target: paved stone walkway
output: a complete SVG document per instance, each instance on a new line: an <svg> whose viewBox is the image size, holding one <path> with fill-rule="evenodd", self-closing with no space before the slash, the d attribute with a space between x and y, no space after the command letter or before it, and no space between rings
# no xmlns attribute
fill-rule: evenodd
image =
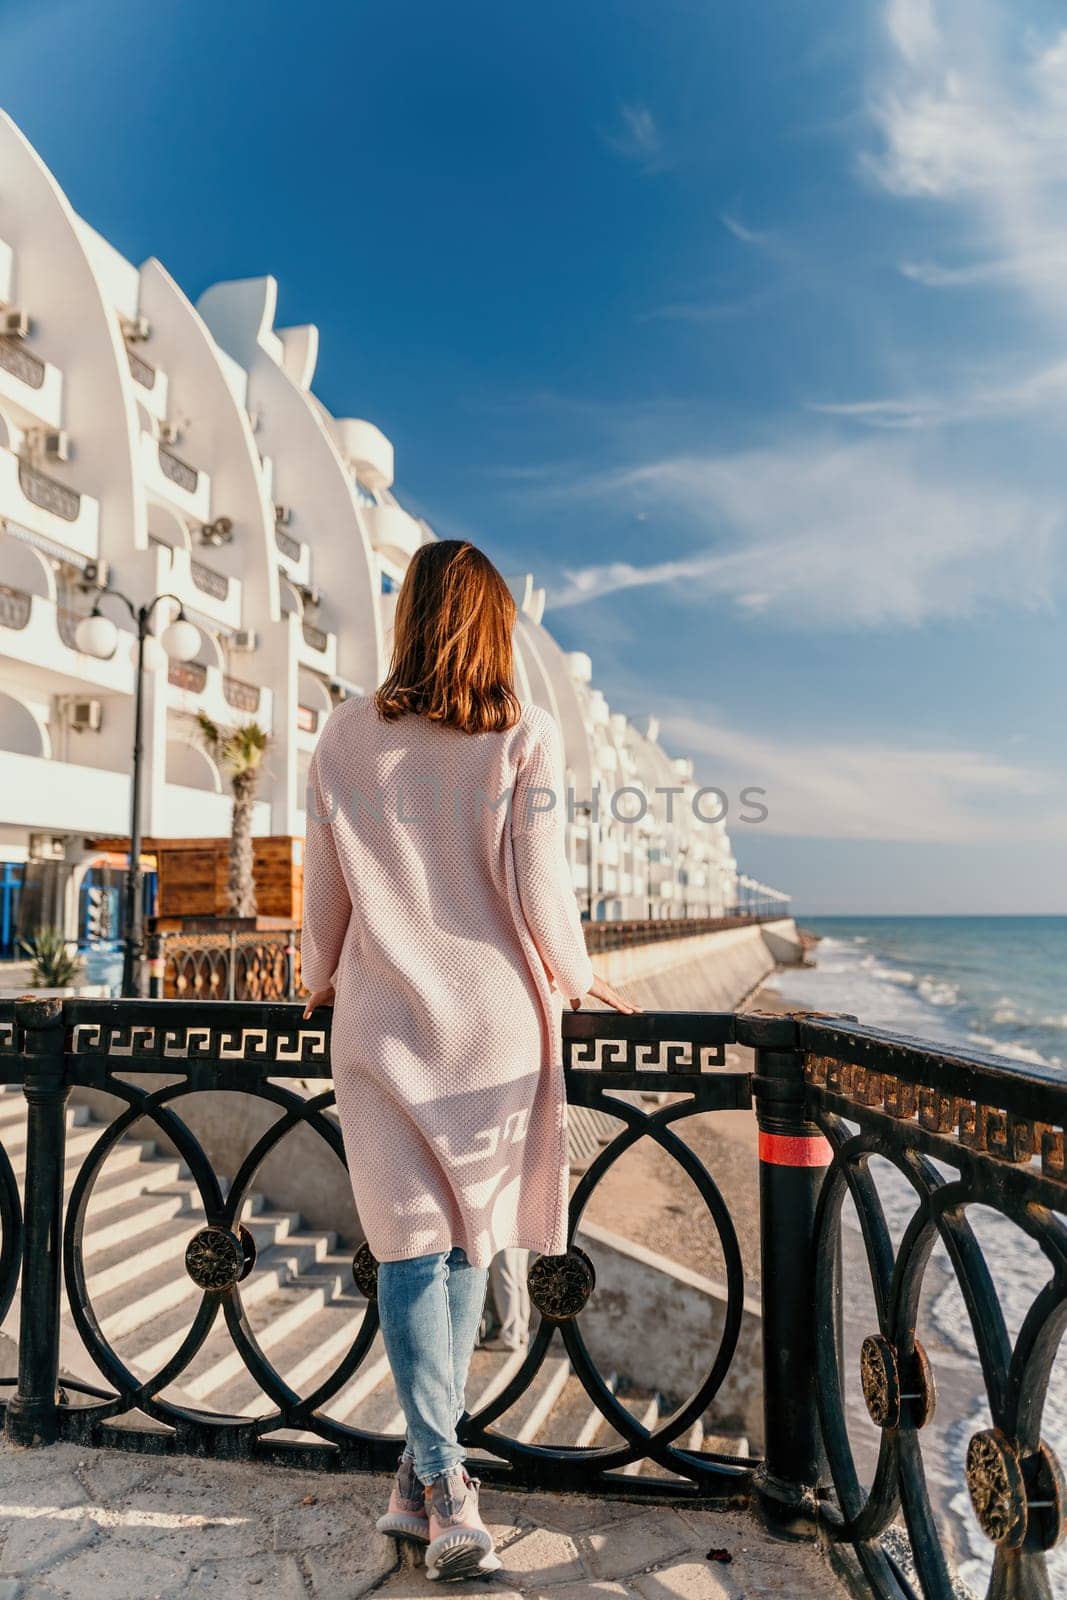
<svg viewBox="0 0 1067 1600"><path fill-rule="evenodd" d="M492 1578L446 1585L428 1583L416 1547L398 1544L374 1532L374 1520L388 1497L385 1477L309 1475L187 1458L169 1460L69 1446L24 1451L0 1440L0 1600L255 1600L357 1600L373 1591L392 1600L467 1595L500 1600L519 1595L561 1600L827 1600L838 1591L820 1554L809 1547L770 1542L745 1516L645 1507L574 1496L529 1495L483 1490L483 1510L504 1565Z"/></svg>

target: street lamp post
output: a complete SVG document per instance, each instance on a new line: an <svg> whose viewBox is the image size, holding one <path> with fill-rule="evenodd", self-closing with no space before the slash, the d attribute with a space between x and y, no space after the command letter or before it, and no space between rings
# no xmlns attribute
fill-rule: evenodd
<svg viewBox="0 0 1067 1600"><path fill-rule="evenodd" d="M177 615L163 633L160 641L169 658L180 661L191 660L200 646L200 631L187 618L180 597L170 593L161 594L139 606L120 590L106 589L98 593L90 614L79 622L74 640L78 649L99 657L111 656L118 643L118 630L112 620L101 614L100 603L111 594L125 605L136 628L134 724L131 777L131 809L129 857L124 882L124 920L123 963L121 989L123 998L136 998L139 993L139 962L142 939L142 918L140 861L142 838L141 808L143 745L143 695L146 640L151 636L150 626L156 607L166 599L178 605Z"/></svg>

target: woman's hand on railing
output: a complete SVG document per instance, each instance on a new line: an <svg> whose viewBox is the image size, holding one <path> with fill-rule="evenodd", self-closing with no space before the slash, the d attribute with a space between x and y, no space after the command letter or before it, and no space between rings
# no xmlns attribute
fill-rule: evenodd
<svg viewBox="0 0 1067 1600"><path fill-rule="evenodd" d="M308 1020L317 1008L324 1005L333 1005L335 998L335 990L331 984L323 988L312 992L306 1003L303 1015L303 1020Z"/></svg>
<svg viewBox="0 0 1067 1600"><path fill-rule="evenodd" d="M625 1014L632 1014L640 1012L642 1008L623 997L606 979L594 974L593 982L588 992L591 997L604 1003L612 1009ZM570 997L569 1002L573 1010L581 1009L582 997Z"/></svg>

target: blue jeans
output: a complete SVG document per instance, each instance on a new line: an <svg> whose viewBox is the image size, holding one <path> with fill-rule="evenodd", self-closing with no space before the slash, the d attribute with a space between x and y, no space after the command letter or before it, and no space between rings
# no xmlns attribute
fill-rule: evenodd
<svg viewBox="0 0 1067 1600"><path fill-rule="evenodd" d="M424 1484L451 1470L466 1458L456 1436L456 1425L463 1414L465 1385L485 1302L488 1270L470 1265L461 1246L448 1252L379 1263L377 1275L377 1300L382 1333L394 1381L407 1424L407 1454L414 1458L415 1472Z"/></svg>

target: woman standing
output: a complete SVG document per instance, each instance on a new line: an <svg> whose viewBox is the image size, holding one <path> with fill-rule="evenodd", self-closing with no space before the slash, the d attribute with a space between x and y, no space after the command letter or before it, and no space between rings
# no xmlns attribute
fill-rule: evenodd
<svg viewBox="0 0 1067 1600"><path fill-rule="evenodd" d="M562 1000L577 1008L586 992L625 1013L637 1010L592 973L564 854L565 797L560 736L552 715L515 697L512 662L513 598L493 564L469 542L441 540L416 551L398 597L391 673L373 697L349 699L332 713L316 748L309 777L302 947L303 981L312 992L305 1014L333 1003L332 1070L356 1207L378 1266L378 1305L384 1342L407 1424L407 1440L382 1530L427 1540L427 1574L452 1578L499 1566L456 1435L492 1257L506 1247L560 1255L567 1244L567 1143L561 1036Z"/></svg>

